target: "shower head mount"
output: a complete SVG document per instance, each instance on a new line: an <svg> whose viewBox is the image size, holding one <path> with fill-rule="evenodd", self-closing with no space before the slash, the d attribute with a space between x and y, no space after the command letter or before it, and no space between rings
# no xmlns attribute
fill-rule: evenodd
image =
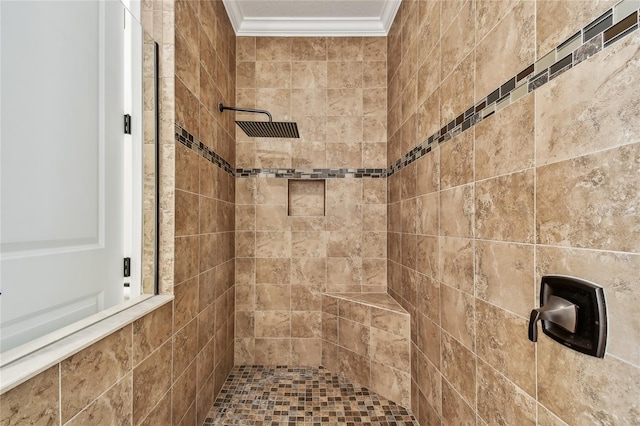
<svg viewBox="0 0 640 426"><path fill-rule="evenodd" d="M269 121L235 121L238 126L244 131L247 136L252 137L288 138L300 138L296 122L274 122L272 116L268 111L264 110L225 106L219 102L218 107L220 112L228 110L268 115Z"/></svg>

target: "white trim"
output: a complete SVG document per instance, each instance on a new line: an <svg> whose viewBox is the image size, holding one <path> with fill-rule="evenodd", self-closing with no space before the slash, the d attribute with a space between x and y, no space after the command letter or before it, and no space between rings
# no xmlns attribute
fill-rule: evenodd
<svg viewBox="0 0 640 426"><path fill-rule="evenodd" d="M134 302L129 302L127 309L109 315L109 310L97 314L91 319L96 320L95 316L104 316L101 320L86 327L88 319L81 322L85 327L42 348L14 360L0 369L0 394L4 393L87 347L153 311L163 305L173 300L173 295L163 295L159 296L142 296Z"/></svg>
<svg viewBox="0 0 640 426"><path fill-rule="evenodd" d="M341 17L321 18L301 17L297 18L267 17L244 17L243 13L237 0L223 0L229 18L237 36L366 36L386 36L400 5L401 0L389 0L385 2L380 18L345 18Z"/></svg>
<svg viewBox="0 0 640 426"><path fill-rule="evenodd" d="M381 14L380 20L382 24L385 29L387 35L392 25L401 3L401 0L386 0L383 10Z"/></svg>
<svg viewBox="0 0 640 426"><path fill-rule="evenodd" d="M239 35L238 32L244 18L238 2L234 0L223 0L223 5L224 5L232 25L236 34Z"/></svg>

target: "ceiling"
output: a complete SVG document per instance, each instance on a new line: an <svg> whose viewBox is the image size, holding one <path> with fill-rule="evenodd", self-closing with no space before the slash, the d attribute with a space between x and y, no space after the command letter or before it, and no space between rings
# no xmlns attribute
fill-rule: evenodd
<svg viewBox="0 0 640 426"><path fill-rule="evenodd" d="M224 4L237 36L386 36L400 4L401 0L223 0Z"/></svg>

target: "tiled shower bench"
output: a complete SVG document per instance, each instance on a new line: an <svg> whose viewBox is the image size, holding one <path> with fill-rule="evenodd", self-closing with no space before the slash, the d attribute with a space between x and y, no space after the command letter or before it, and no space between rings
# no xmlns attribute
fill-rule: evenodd
<svg viewBox="0 0 640 426"><path fill-rule="evenodd" d="M392 297L385 293L324 293L322 299L322 331L323 347L322 362L325 367L344 376L405 407L410 407L411 390L410 351L410 315Z"/></svg>

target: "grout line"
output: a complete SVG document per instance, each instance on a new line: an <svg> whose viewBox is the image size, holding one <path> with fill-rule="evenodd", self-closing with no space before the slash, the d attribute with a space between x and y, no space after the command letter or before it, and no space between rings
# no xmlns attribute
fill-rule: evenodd
<svg viewBox="0 0 640 426"><path fill-rule="evenodd" d="M57 365L58 373L58 424L62 426L62 384L61 386L62 378L61 363L60 361Z"/></svg>

